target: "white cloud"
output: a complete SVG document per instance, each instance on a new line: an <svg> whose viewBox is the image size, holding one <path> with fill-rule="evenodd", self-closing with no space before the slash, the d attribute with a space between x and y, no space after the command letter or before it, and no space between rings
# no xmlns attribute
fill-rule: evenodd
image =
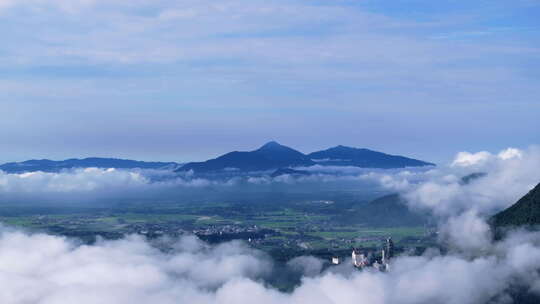
<svg viewBox="0 0 540 304"><path fill-rule="evenodd" d="M468 254L472 254L478 256L485 253L490 248L492 240L492 237L489 225L472 209L471 209L458 216L452 217L448 221L441 224L441 240L447 244L452 249L459 250Z"/></svg>
<svg viewBox="0 0 540 304"><path fill-rule="evenodd" d="M519 149L513 148L508 148L508 149L501 151L498 155L499 158L503 160L505 160L515 158L520 158L524 155L522 153Z"/></svg>
<svg viewBox="0 0 540 304"><path fill-rule="evenodd" d="M89 192L115 188L124 190L148 184L149 180L141 172L111 169L85 168L65 171L59 173L37 172L32 172L17 174L10 174L0 171L0 192L8 193L12 192L21 193L30 193L34 192L38 193L55 192L72 192L76 191Z"/></svg>
<svg viewBox="0 0 540 304"><path fill-rule="evenodd" d="M199 157L216 151L214 136L219 129L227 136L220 144L232 149L232 133L249 139L275 136L293 139L315 131L326 139L339 135L335 140L350 140L365 133L365 143L385 148L410 145L410 134L417 134L418 138L439 138L439 145L453 146L446 138L459 133L464 141L477 143L491 133L510 138L508 128L494 123L487 128L469 117L473 115L514 122L514 133L525 134L535 122L531 117L536 104L530 100L540 90L536 79L523 71L519 62L500 58L530 58L539 52L535 44L525 41L509 44L504 39L492 41L435 41L427 37L443 28L468 26L448 15L439 21L385 15L382 11L373 12L363 5L346 5L341 1L257 1L243 0L221 1L199 0L165 1L136 0L130 1L4 0L0 15L3 21L0 66L4 73L0 79L0 104L15 114L0 121L3 142L13 143L4 158L13 159L32 157L33 136L38 131L44 148L55 153L99 154L105 135L110 152L137 155L152 153L133 134L152 140L160 158ZM395 135L391 146L370 133L375 129ZM327 114L334 128L322 128L319 119L321 112ZM301 124L294 113L299 107L314 115L304 115ZM471 105L466 118L458 109L464 104ZM24 128L18 121L33 121L34 129ZM414 115L402 115L414 108L423 109ZM193 145L181 146L183 142L197 142L197 150ZM178 119L188 109L196 112ZM186 132L190 128L198 128L201 133ZM385 121L369 119L384 115ZM436 122L439 127L435 129L426 126ZM39 114L33 110L39 106L43 108ZM215 115L226 108L225 115ZM242 115L247 109L252 115Z"/></svg>
<svg viewBox="0 0 540 304"><path fill-rule="evenodd" d="M452 166L464 167L477 166L483 165L491 161L496 161L498 157L499 159L506 160L514 158L521 158L523 153L519 149L513 148L508 148L503 150L496 155L490 153L485 151L475 153L465 152L459 152L452 163Z"/></svg>
<svg viewBox="0 0 540 304"><path fill-rule="evenodd" d="M0 236L0 302L13 304L32 303L44 304L85 303L224 303L252 303L255 298L258 303L316 303L371 303L406 304L431 302L447 304L485 303L491 300L509 300L508 291L511 286L536 287L540 282L536 269L540 268L539 234L517 232L499 243L488 243L481 256L467 256L457 252L448 255L432 254L414 257L402 256L393 260L390 272L382 273L368 271L326 272L320 273L320 262L312 258L304 257L293 260L290 264L303 269L307 275L292 293L280 292L263 283L264 277L270 273L272 265L263 254L236 242L211 247L189 236L173 243L173 250L166 253L151 246L141 238L132 236L118 241L101 241L93 245L77 245L64 238L41 234L30 235L4 229Z"/></svg>
<svg viewBox="0 0 540 304"><path fill-rule="evenodd" d="M68 13L72 13L77 12L85 8L88 8L101 1L98 0L0 0L0 9L10 9L20 7L36 10L47 8L54 8Z"/></svg>
<svg viewBox="0 0 540 304"><path fill-rule="evenodd" d="M492 154L488 152L484 151L475 153L463 152L459 152L456 157L452 164L452 166L460 166L464 167L481 164L489 160L492 156Z"/></svg>
<svg viewBox="0 0 540 304"><path fill-rule="evenodd" d="M239 278L244 279L255 279L265 274L269 269L270 265L259 252L255 252L239 243L228 243L214 247L210 247L190 237L180 240L173 254L165 254L154 248L140 238L132 236L120 241L103 241L93 246L83 246L75 245L66 239L42 234L32 235L12 231L3 233L0 239L0 281L5 286L0 293L0 302L5 303L86 303L172 303L201 300L212 302L204 289L212 289Z"/></svg>
<svg viewBox="0 0 540 304"><path fill-rule="evenodd" d="M0 203L11 202L25 203L38 201L46 204L50 202L56 203L79 204L114 203L115 199L153 200L158 199L178 199L182 197L191 197L196 192L213 187L218 188L230 188L239 184L239 178L231 178L227 180L212 180L193 177L189 174L176 174L170 171L162 170L142 170L138 169L128 170L123 169L83 168L54 172L7 173L0 170Z"/></svg>
<svg viewBox="0 0 540 304"><path fill-rule="evenodd" d="M497 154L486 152L471 153L467 152L459 152L450 166L442 166L426 171L391 174L377 172L364 175L368 179L376 181L385 188L402 193L407 199L411 207L427 210L438 216L446 217L460 214L468 210L473 210L481 214L491 214L510 206L540 182L540 173L536 168L540 167L540 151L538 147L533 146L525 150L520 150L512 148L506 149ZM467 183L462 182L462 178L472 173L485 173L484 176L471 180Z"/></svg>

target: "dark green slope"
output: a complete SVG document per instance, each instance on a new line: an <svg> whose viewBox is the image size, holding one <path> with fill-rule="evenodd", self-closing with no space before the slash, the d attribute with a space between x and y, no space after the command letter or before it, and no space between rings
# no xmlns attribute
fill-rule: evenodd
<svg viewBox="0 0 540 304"><path fill-rule="evenodd" d="M427 215L417 213L410 210L405 199L397 194L391 194L376 199L366 204L363 204L355 207L353 212L350 213L339 218L342 222L351 223L361 223L367 226L378 227L402 227L421 226L428 223L429 219Z"/></svg>
<svg viewBox="0 0 540 304"><path fill-rule="evenodd" d="M529 226L540 225L540 183L537 186L515 203L515 204L495 215L491 220L495 227L512 226Z"/></svg>
<svg viewBox="0 0 540 304"><path fill-rule="evenodd" d="M398 226L416 226L423 225L428 222L426 217L410 210L405 199L397 194L391 194L374 200L367 204L366 208L361 211L368 211L366 212L361 212L364 222L374 226L385 226L389 227Z"/></svg>

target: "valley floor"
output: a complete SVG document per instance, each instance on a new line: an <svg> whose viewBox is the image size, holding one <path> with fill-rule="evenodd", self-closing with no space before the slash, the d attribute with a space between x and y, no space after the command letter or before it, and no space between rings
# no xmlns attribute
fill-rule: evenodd
<svg viewBox="0 0 540 304"><path fill-rule="evenodd" d="M368 225L354 220L359 205L363 206L355 199L341 195L323 195L322 199L305 198L299 197L285 199L273 204L236 202L160 203L130 203L107 207L90 208L69 206L48 207L38 206L0 206L0 222L34 231L43 231L75 238L91 243L99 236L111 239L120 238L128 234L139 234L151 238L189 234L194 234L207 242L214 243L238 239L243 240L255 248L263 250L279 261L286 261L296 256L309 254L328 260L333 256L350 257L351 248L361 248L365 251L378 251L386 238L392 237L398 251L406 251L413 254L422 252L425 247L435 245L436 230L428 225L404 226L388 226L383 222L378 225Z"/></svg>

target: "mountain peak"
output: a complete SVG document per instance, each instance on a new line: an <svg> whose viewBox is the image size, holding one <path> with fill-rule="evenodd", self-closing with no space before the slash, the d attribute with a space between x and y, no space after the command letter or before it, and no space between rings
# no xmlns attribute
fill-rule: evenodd
<svg viewBox="0 0 540 304"><path fill-rule="evenodd" d="M259 148L258 150L272 150L284 148L289 148L283 145L282 145L275 141L270 141Z"/></svg>
<svg viewBox="0 0 540 304"><path fill-rule="evenodd" d="M337 145L339 146L336 146L332 148L329 149L340 150L353 150L358 148L355 148L347 146L341 145Z"/></svg>
<svg viewBox="0 0 540 304"><path fill-rule="evenodd" d="M245 152L233 152L222 155L214 159L208 160L204 162L189 163L180 168L179 171L186 171L193 170L196 172L212 172L221 171L227 168L236 168L242 171L259 171L282 168L314 165L315 163L302 153L289 147L280 144L274 141L270 141L258 149L253 151Z"/></svg>

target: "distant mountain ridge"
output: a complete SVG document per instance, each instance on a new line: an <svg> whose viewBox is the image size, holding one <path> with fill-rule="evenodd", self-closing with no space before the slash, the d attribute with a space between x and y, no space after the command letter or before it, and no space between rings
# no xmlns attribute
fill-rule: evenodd
<svg viewBox="0 0 540 304"><path fill-rule="evenodd" d="M198 174L204 174L225 173L234 175L238 172L246 172L280 170L271 175L275 176L284 174L297 175L306 175L306 172L298 171L299 172L286 171L293 168L304 167L310 167L315 165L330 166L353 166L365 168L396 168L426 166L435 165L427 162L396 155L391 155L371 150L340 146L321 151L314 152L307 155L301 152L273 141L272 140L254 151L236 151L227 153L216 158L201 162L191 162L183 165L175 162L148 162L125 159L92 157L81 159L75 158L57 161L45 159L6 163L0 166L0 170L10 173L17 173L41 171L46 172L56 172L67 169L92 167L103 168L132 169L136 168L145 169L160 169L173 170L177 172L183 172L192 171Z"/></svg>
<svg viewBox="0 0 540 304"><path fill-rule="evenodd" d="M339 145L322 151L319 151L308 154L309 157L320 165L333 166L353 166L365 168L398 168L424 166L432 166L435 164L427 162L401 156L387 154L367 149L356 148Z"/></svg>
<svg viewBox="0 0 540 304"><path fill-rule="evenodd" d="M187 171L192 170L197 173L202 173L225 170L254 171L260 171L296 166L311 166L316 164L304 154L291 148L281 145L276 142L272 141L253 151L243 152L238 151L230 152L216 158L201 162L195 162L189 163L181 167L178 171Z"/></svg>
<svg viewBox="0 0 540 304"><path fill-rule="evenodd" d="M196 173L202 173L217 172L226 170L249 171L259 171L274 170L282 168L303 167L307 167L315 165L330 166L353 166L365 168L397 168L427 166L434 166L433 163L418 160L401 156L385 154L385 153L364 149L341 146L334 147L326 150L314 152L307 155L291 148L272 141L253 151L243 152L236 151L227 153L214 159L201 162L197 162L187 163L176 171L188 171L192 170Z"/></svg>
<svg viewBox="0 0 540 304"><path fill-rule="evenodd" d="M10 173L17 173L41 171L46 172L58 172L66 169L95 167L100 168L132 169L136 168L145 169L174 169L181 165L174 162L149 162L130 160L126 159L106 158L90 157L92 158L76 159L70 159L58 161L45 159L39 160L31 160L20 162L11 162L0 165L0 170Z"/></svg>

